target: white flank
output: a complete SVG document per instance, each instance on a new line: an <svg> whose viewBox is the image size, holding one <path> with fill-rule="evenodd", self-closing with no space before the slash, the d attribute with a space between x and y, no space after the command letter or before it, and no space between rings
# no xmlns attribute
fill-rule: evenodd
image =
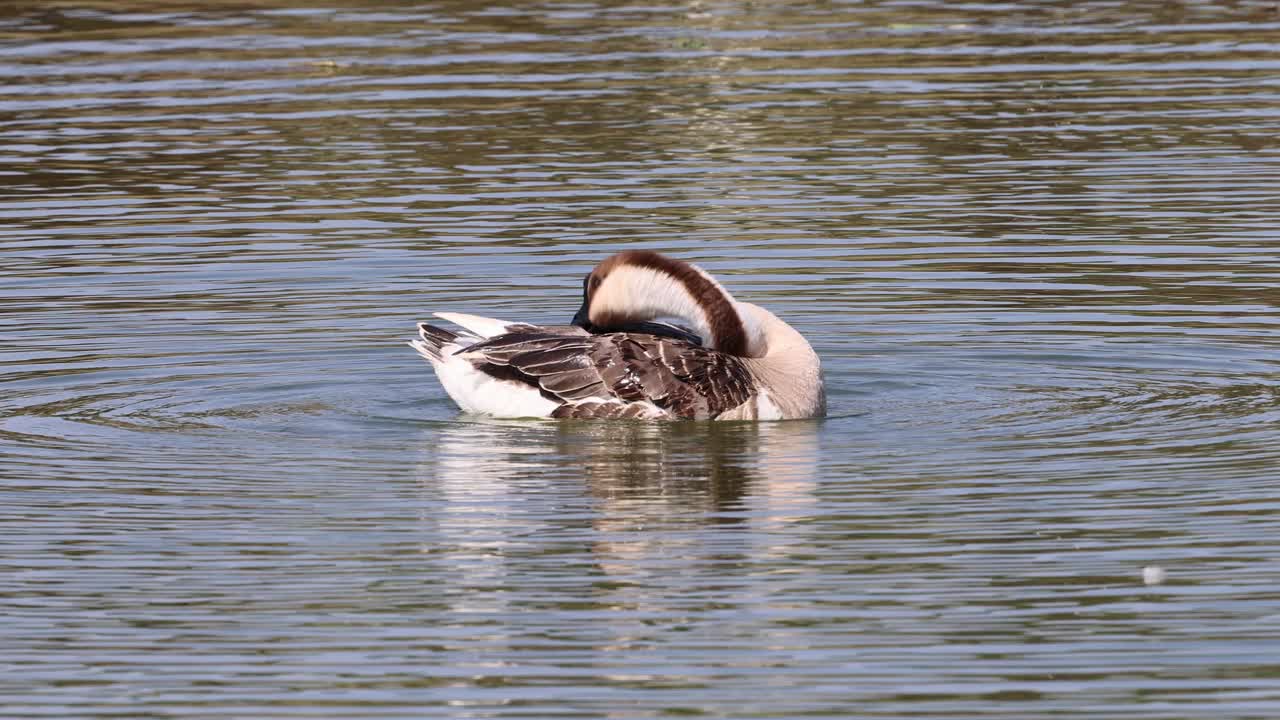
<svg viewBox="0 0 1280 720"><path fill-rule="evenodd" d="M488 338L505 333L512 323L492 318L461 313L441 312L433 315L455 324L463 328L481 338Z"/></svg>
<svg viewBox="0 0 1280 720"><path fill-rule="evenodd" d="M517 418L548 417L559 404L543 397L538 389L520 383L496 379L480 371L466 357L453 354L461 347L455 343L446 344L441 349L443 360L434 360L422 341L415 340L409 342L424 358L431 361L442 386L450 397L464 412L503 418Z"/></svg>
<svg viewBox="0 0 1280 720"><path fill-rule="evenodd" d="M772 401L767 390L762 390L756 395L757 411L757 419L762 421L769 420L779 420L785 418L782 410Z"/></svg>

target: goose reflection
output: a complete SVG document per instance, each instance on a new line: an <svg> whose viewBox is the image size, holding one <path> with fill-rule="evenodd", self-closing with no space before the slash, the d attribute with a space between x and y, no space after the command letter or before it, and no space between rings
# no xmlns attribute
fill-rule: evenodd
<svg viewBox="0 0 1280 720"><path fill-rule="evenodd" d="M428 519L441 546L453 548L460 572L486 574L537 546L568 538L591 550L596 567L612 574L644 561L651 553L726 541L699 530L722 526L740 526L744 551L767 552L769 531L814 514L819 421L757 423L547 423L488 421L445 425L427 441L418 474L426 492L436 497Z"/></svg>
<svg viewBox="0 0 1280 720"><path fill-rule="evenodd" d="M779 553L786 540L774 530L814 513L817 451L816 422L758 423L616 426L598 424L583 429L576 439L587 449L582 453L585 483L598 511L592 524L596 534L592 550L599 569L611 577L638 580L622 599L638 607L650 605L664 593L655 575L673 571L672 562L696 572L702 562L734 556L757 559Z"/></svg>
<svg viewBox="0 0 1280 720"><path fill-rule="evenodd" d="M758 505L793 504L812 490L817 460L817 421L761 423L537 423L495 421L449 424L428 440L418 474L421 481L437 488L444 499L478 511L474 501L482 497L500 506L513 495L532 501L530 489L543 486L580 487L607 513L612 503L626 502L645 519L695 515L711 521L735 522L733 510Z"/></svg>

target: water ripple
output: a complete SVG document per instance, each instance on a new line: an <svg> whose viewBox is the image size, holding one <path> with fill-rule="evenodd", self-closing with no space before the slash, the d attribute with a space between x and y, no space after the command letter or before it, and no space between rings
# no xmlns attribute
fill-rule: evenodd
<svg viewBox="0 0 1280 720"><path fill-rule="evenodd" d="M1280 21L1271 2L774 5L718 0L676 6L437 3L409 8L246 1L235 6L89 1L0 9L0 429L4 623L0 702L12 716L627 716L1266 717L1280 704L1268 652L1280 638L1275 602L1279 400L1276 106ZM832 416L820 422L670 426L487 422L458 416L425 366L401 344L416 322L441 309L564 323L590 265L621 247L658 249L698 260L742 297L771 307L806 332L824 359ZM1164 569L1164 583L1144 585L1144 566Z"/></svg>

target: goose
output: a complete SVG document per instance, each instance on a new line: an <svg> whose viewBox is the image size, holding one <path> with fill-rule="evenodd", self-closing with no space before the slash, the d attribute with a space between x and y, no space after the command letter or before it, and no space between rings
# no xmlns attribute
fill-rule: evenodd
<svg viewBox="0 0 1280 720"><path fill-rule="evenodd" d="M552 418L678 420L775 420L819 417L825 414L825 394L819 358L802 335L763 307L735 300L721 284L696 265L647 250L622 251L600 262L583 280L583 302L569 326L541 326L457 313L433 314L463 329L459 332L420 322L419 338L408 343L432 365L444 390L464 412L501 418ZM657 318L677 318L693 328L658 322Z"/></svg>

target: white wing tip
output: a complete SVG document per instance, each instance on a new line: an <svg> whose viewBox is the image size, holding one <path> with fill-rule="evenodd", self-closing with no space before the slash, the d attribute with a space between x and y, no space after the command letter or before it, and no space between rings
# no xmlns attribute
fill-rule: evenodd
<svg viewBox="0 0 1280 720"><path fill-rule="evenodd" d="M432 315L452 323L482 338L487 338L505 333L512 323L496 319L461 313L439 312Z"/></svg>
<svg viewBox="0 0 1280 720"><path fill-rule="evenodd" d="M434 363L439 360L429 349L427 345L422 340L411 340L406 342L407 345L411 347L426 359Z"/></svg>

